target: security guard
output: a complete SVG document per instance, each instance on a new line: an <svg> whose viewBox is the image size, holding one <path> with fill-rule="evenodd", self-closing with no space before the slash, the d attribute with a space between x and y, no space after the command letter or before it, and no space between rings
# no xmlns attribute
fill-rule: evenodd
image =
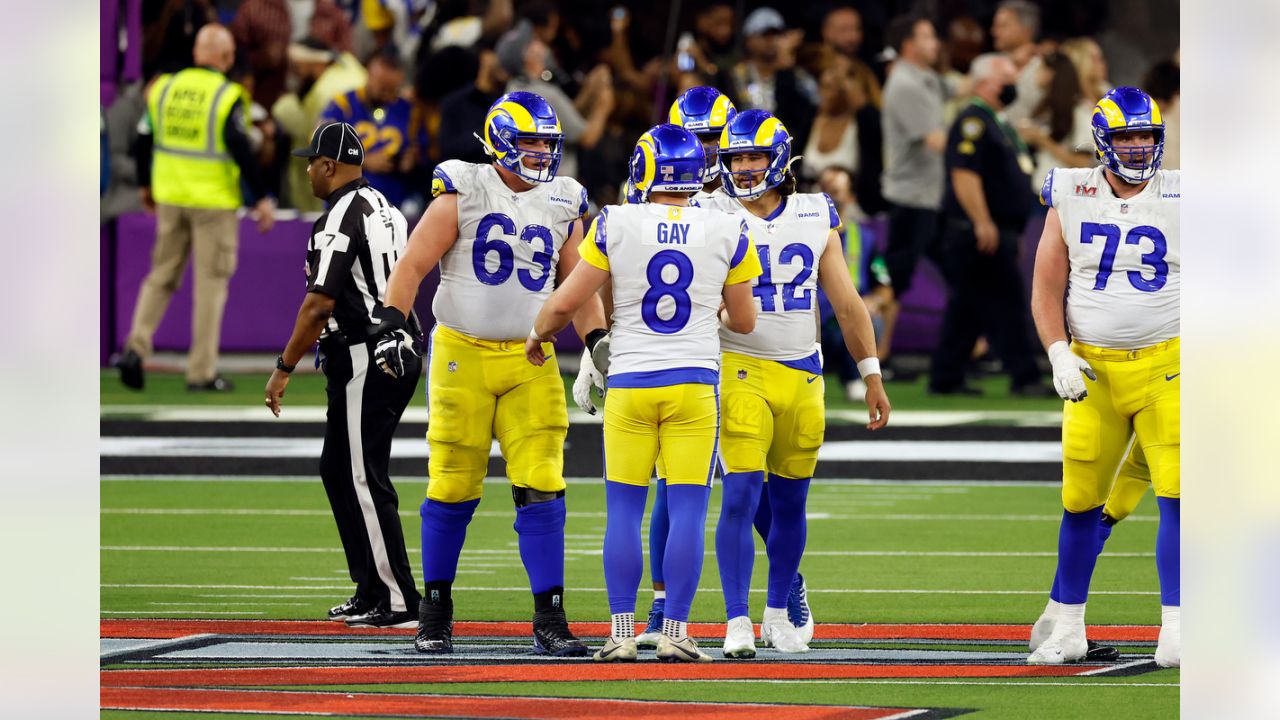
<svg viewBox="0 0 1280 720"><path fill-rule="evenodd" d="M947 186L944 200L943 271L950 288L939 341L932 363L928 390L937 394L980 394L981 390L965 384L965 372L975 340L984 332L1011 377L1014 395L1045 396L1053 392L1042 384L1030 339L1028 305L1017 261L1019 240L1032 209L1032 196L1027 190L1032 162L1026 147L999 114L1015 98L1016 69L1004 55L991 54L975 59L970 71L975 98L960 111L950 129L946 152Z"/></svg>
<svg viewBox="0 0 1280 720"><path fill-rule="evenodd" d="M257 201L252 212L261 233L272 227L275 201L268 196L247 135L248 95L243 87L225 77L236 56L232 34L222 25L207 24L198 31L193 50L194 67L156 78L147 90L147 111L139 127L139 186L144 208L157 214L157 230L151 269L140 290L124 351L116 363L125 386L138 390L144 386L143 362L152 351L152 338L181 279L191 254L195 258L192 339L186 373L188 390L228 391L232 385L216 373L220 334L229 281L236 267L238 243L237 209L241 206L241 179Z"/></svg>
<svg viewBox="0 0 1280 720"><path fill-rule="evenodd" d="M388 475L392 436L419 382L421 363L416 354L406 360L406 371L395 379L371 366L388 277L407 246L407 224L404 216L361 176L365 152L353 126L336 121L317 127L309 146L292 153L308 159L307 172L314 196L326 200L329 210L314 223L307 254L307 294L298 313L293 333L265 389L265 403L277 417L290 374L317 338L327 383L328 419L319 470L334 514L356 592L352 598L329 611L328 618L355 627L416 628L420 596L409 565L398 509L398 497ZM410 331L421 336L412 311L409 318Z"/></svg>

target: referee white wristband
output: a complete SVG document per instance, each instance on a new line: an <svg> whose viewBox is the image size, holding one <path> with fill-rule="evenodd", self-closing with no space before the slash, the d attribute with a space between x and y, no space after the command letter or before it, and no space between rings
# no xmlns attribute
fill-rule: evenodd
<svg viewBox="0 0 1280 720"><path fill-rule="evenodd" d="M857 368L861 377L865 378L874 375L881 375L880 363L877 357L872 356L857 362Z"/></svg>

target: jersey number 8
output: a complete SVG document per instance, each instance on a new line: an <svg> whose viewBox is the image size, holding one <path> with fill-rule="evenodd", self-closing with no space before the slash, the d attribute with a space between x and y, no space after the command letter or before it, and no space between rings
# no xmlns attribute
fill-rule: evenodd
<svg viewBox="0 0 1280 720"><path fill-rule="evenodd" d="M688 290L694 278L693 262L684 254L670 249L657 252L647 264L646 275L650 287L642 297L641 314L643 320L650 329L662 334L673 334L681 330L690 320L692 302ZM675 309L670 318L664 319L658 315L658 305L662 298L668 296L673 299ZM666 282L662 276L665 269L672 266L676 268L677 274L673 282Z"/></svg>
<svg viewBox="0 0 1280 720"><path fill-rule="evenodd" d="M506 282L512 274L514 267L514 251L509 241L504 237L514 237L516 233L515 224L509 216L501 213L489 213L480 220L472 250L473 267L478 280L485 285L497 286ZM542 249L533 252L532 261L540 267L542 273L535 277L529 269L520 269L516 274L522 286L533 292L541 291L550 277L554 246L551 230L544 226L532 224L525 227L519 234L519 239L532 245L535 240L541 240ZM487 261L491 253L497 253L498 265L497 270L489 270ZM490 232L496 225L501 231L501 235L490 239Z"/></svg>

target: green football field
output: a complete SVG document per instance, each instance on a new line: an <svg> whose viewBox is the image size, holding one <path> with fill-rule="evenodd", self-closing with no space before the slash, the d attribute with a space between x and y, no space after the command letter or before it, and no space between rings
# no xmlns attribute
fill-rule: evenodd
<svg viewBox="0 0 1280 720"><path fill-rule="evenodd" d="M1166 718L1178 715L1179 673L1150 664L1160 603L1154 561L1155 503L1149 498L1112 534L1093 580L1089 610L1091 638L1110 639L1124 654L1121 663L1036 676L1021 662L1027 630L1043 608L1055 563L1060 500L1057 486L1033 483L854 481L820 476L811 487L808 546L802 566L818 626L813 648L830 662L795 661L766 650L753 662L721 659L715 628L703 628L700 642L717 661L693 670L643 662L601 676L602 666L587 662L531 663L524 657L531 604L512 526L514 514L505 480L490 477L463 551L454 593L460 654L430 667L411 650L412 630L360 635L319 619L353 590L320 480L306 477L109 476L101 481L101 612L104 642L123 649L102 659L104 707L162 707L166 711L103 710L103 718L254 717L297 712L344 716L430 716L431 707L458 707L441 717L671 716L672 705L616 705L619 700L670 701L706 717L914 717L1053 718L1090 716L1101 708L1121 709L1125 718ZM589 644L599 645L608 616L601 557L605 507L603 486L598 478L569 479L565 602L570 620ZM184 393L180 377L150 376L147 394L126 393L104 372L102 401L105 416L135 400L164 405L229 402L232 396L205 398ZM690 622L724 622L713 544L720 494L715 488L707 523L705 563ZM417 510L427 482L423 477L395 477L411 559L419 560ZM896 408L963 409L925 396L918 385L892 384ZM285 399L298 405L324 401L319 378L302 376ZM759 538L751 601L755 621L763 608L767 562ZM1051 411L1058 403L992 396L984 407L999 410ZM243 376L233 404L257 403L263 376ZM357 673L324 653L381 653L388 663L360 661ZM262 715L221 712L245 700ZM642 618L651 598L645 577L637 611ZM198 690L172 674L197 671ZM157 644L139 655L129 643ZM490 664L483 652L508 653ZM930 709L918 715L899 714L910 708Z"/></svg>

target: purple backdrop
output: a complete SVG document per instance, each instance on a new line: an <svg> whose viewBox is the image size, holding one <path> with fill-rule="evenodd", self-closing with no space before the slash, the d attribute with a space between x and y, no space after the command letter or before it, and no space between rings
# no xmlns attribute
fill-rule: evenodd
<svg viewBox="0 0 1280 720"><path fill-rule="evenodd" d="M238 269L231 281L223 325L222 350L229 352L278 352L291 334L297 308L305 291L305 245L312 223L300 220L280 221L266 234L258 234L250 220L241 222ZM120 215L115 225L104 225L101 234L101 361L105 364L110 353L118 349L128 332L139 288L148 271L155 230L155 217L141 213ZM929 352L934 346L945 301L945 287L938 271L929 261L921 261L913 287L903 299L904 308L894 342L894 349L909 352ZM184 351L189 347L192 305L191 272L189 267L154 338L157 350ZM425 327L431 327L430 300L438 283L438 274L433 272L418 295L417 309ZM1032 220L1023 239L1023 266L1028 278L1042 219ZM570 329L564 332L558 345L565 353L582 347ZM867 228L878 238L885 238L883 221L872 221Z"/></svg>

